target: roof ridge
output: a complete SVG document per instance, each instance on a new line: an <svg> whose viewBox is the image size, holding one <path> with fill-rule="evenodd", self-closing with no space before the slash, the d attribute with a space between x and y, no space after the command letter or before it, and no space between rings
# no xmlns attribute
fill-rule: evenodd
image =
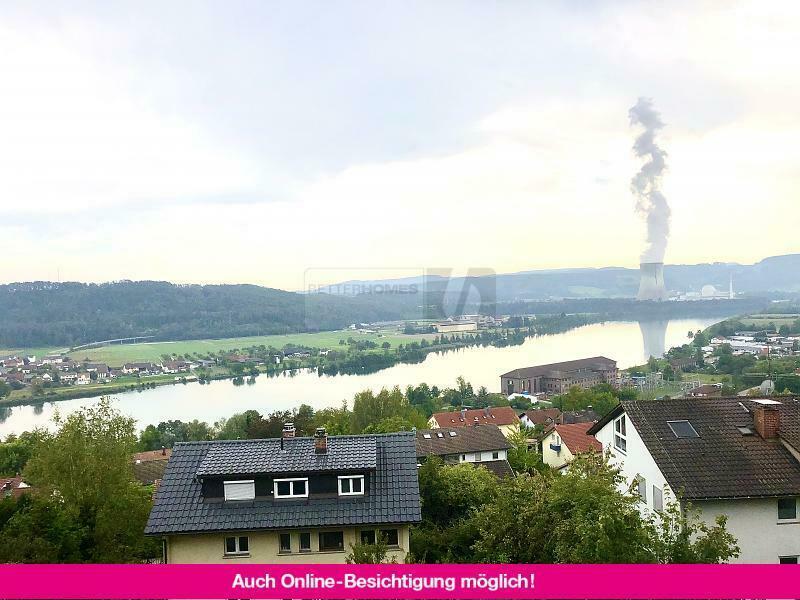
<svg viewBox="0 0 800 600"><path fill-rule="evenodd" d="M196 444L199 445L237 443L251 443L268 441L291 440L314 440L314 436L296 436L291 438L274 437L268 438L257 438L237 439L233 440L227 439L203 440L175 442L174 446L180 446ZM329 435L327 439L364 439L395 436L409 436L415 433L412 431L401 431L397 432L368 434L353 434Z"/></svg>

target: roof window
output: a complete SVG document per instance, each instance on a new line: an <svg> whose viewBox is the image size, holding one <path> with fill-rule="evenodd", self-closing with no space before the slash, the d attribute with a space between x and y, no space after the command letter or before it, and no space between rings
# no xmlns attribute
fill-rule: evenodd
<svg viewBox="0 0 800 600"><path fill-rule="evenodd" d="M676 437L680 439L699 438L699 435L692 425L688 420L679 420L677 421L667 421L667 423Z"/></svg>

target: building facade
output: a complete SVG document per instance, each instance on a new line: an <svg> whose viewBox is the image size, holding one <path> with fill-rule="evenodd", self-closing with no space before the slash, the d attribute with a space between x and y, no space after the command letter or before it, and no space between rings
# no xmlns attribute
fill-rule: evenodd
<svg viewBox="0 0 800 600"><path fill-rule="evenodd" d="M605 383L616 386L618 379L618 371L616 361L603 357L595 357L583 359L517 369L501 375L501 392L507 395L515 393L530 394L538 393L559 394L567 392L571 386L578 386L582 388L590 388L601 383Z"/></svg>
<svg viewBox="0 0 800 600"><path fill-rule="evenodd" d="M498 426L491 424L486 424L472 427L442 428L416 431L417 460L421 463L431 456L438 456L447 464L468 464L485 468L499 476L513 476L513 471L508 462L508 450L512 447Z"/></svg>
<svg viewBox="0 0 800 600"><path fill-rule="evenodd" d="M800 401L794 398L766 399L734 398L685 398L653 402L625 401L588 431L596 437L626 478L625 487L633 485L639 495L643 513L658 514L671 502L679 502L685 510L689 502L705 523L712 524L718 514L727 516L727 529L737 540L741 554L733 561L743 563L797 563L800 556L800 425Z"/></svg>
<svg viewBox="0 0 800 600"><path fill-rule="evenodd" d="M402 563L409 549L409 526L421 520L414 433L410 432L384 435L328 436L322 428L312 437L294 437L293 429L288 427L284 438L183 443L175 445L156 496L145 534L161 537L166 563L216 563L231 560L252 563L343 563L353 544L385 539L390 549L389 555Z"/></svg>

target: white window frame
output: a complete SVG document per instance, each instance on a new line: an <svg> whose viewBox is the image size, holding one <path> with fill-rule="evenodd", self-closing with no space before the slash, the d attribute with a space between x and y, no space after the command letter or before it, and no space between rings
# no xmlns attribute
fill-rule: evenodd
<svg viewBox="0 0 800 600"><path fill-rule="evenodd" d="M624 454L627 454L627 422L626 415L624 414L613 421L612 431L613 439L613 445L614 449ZM617 444L620 439L624 444ZM620 428L618 430L618 424L621 424Z"/></svg>
<svg viewBox="0 0 800 600"><path fill-rule="evenodd" d="M365 475L347 475L345 476L338 476L338 494L341 496L361 496L365 494ZM357 492L352 491L353 490L352 481L355 480L361 480L361 491ZM344 492L342 487L342 483L345 479L351 481L350 487L351 491L348 492Z"/></svg>
<svg viewBox="0 0 800 600"><path fill-rule="evenodd" d="M255 499L255 480L231 480L229 481L224 481L223 485L224 497L225 501L250 501ZM229 487L245 485L245 484L249 484L252 488L252 497L242 498L228 498L228 489Z"/></svg>
<svg viewBox="0 0 800 600"><path fill-rule="evenodd" d="M238 535L234 536L224 536L223 542L224 554L226 556L248 556L250 553L250 543L249 536L243 536ZM236 550L230 553L227 548L227 539L231 538L235 539L235 546ZM240 549L240 538L246 538L248 548L244 551Z"/></svg>
<svg viewBox="0 0 800 600"><path fill-rule="evenodd" d="M289 478L273 479L273 495L275 499L307 498L309 495L309 478ZM283 482L289 482L291 491L289 495L278 495L278 484ZM305 482L305 493L299 494L294 493L295 484L293 483L299 481Z"/></svg>

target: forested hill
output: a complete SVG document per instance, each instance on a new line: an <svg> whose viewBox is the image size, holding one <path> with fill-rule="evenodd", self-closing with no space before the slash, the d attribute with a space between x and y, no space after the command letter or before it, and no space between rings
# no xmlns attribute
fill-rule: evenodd
<svg viewBox="0 0 800 600"><path fill-rule="evenodd" d="M160 340L170 340L261 335L344 328L351 323L395 319L403 316L403 307L391 298L344 298L325 295L304 295L252 285L177 285L165 282L146 281L138 282L124 281L102 284L36 282L0 285L0 347L72 346L100 340L150 335Z"/></svg>

